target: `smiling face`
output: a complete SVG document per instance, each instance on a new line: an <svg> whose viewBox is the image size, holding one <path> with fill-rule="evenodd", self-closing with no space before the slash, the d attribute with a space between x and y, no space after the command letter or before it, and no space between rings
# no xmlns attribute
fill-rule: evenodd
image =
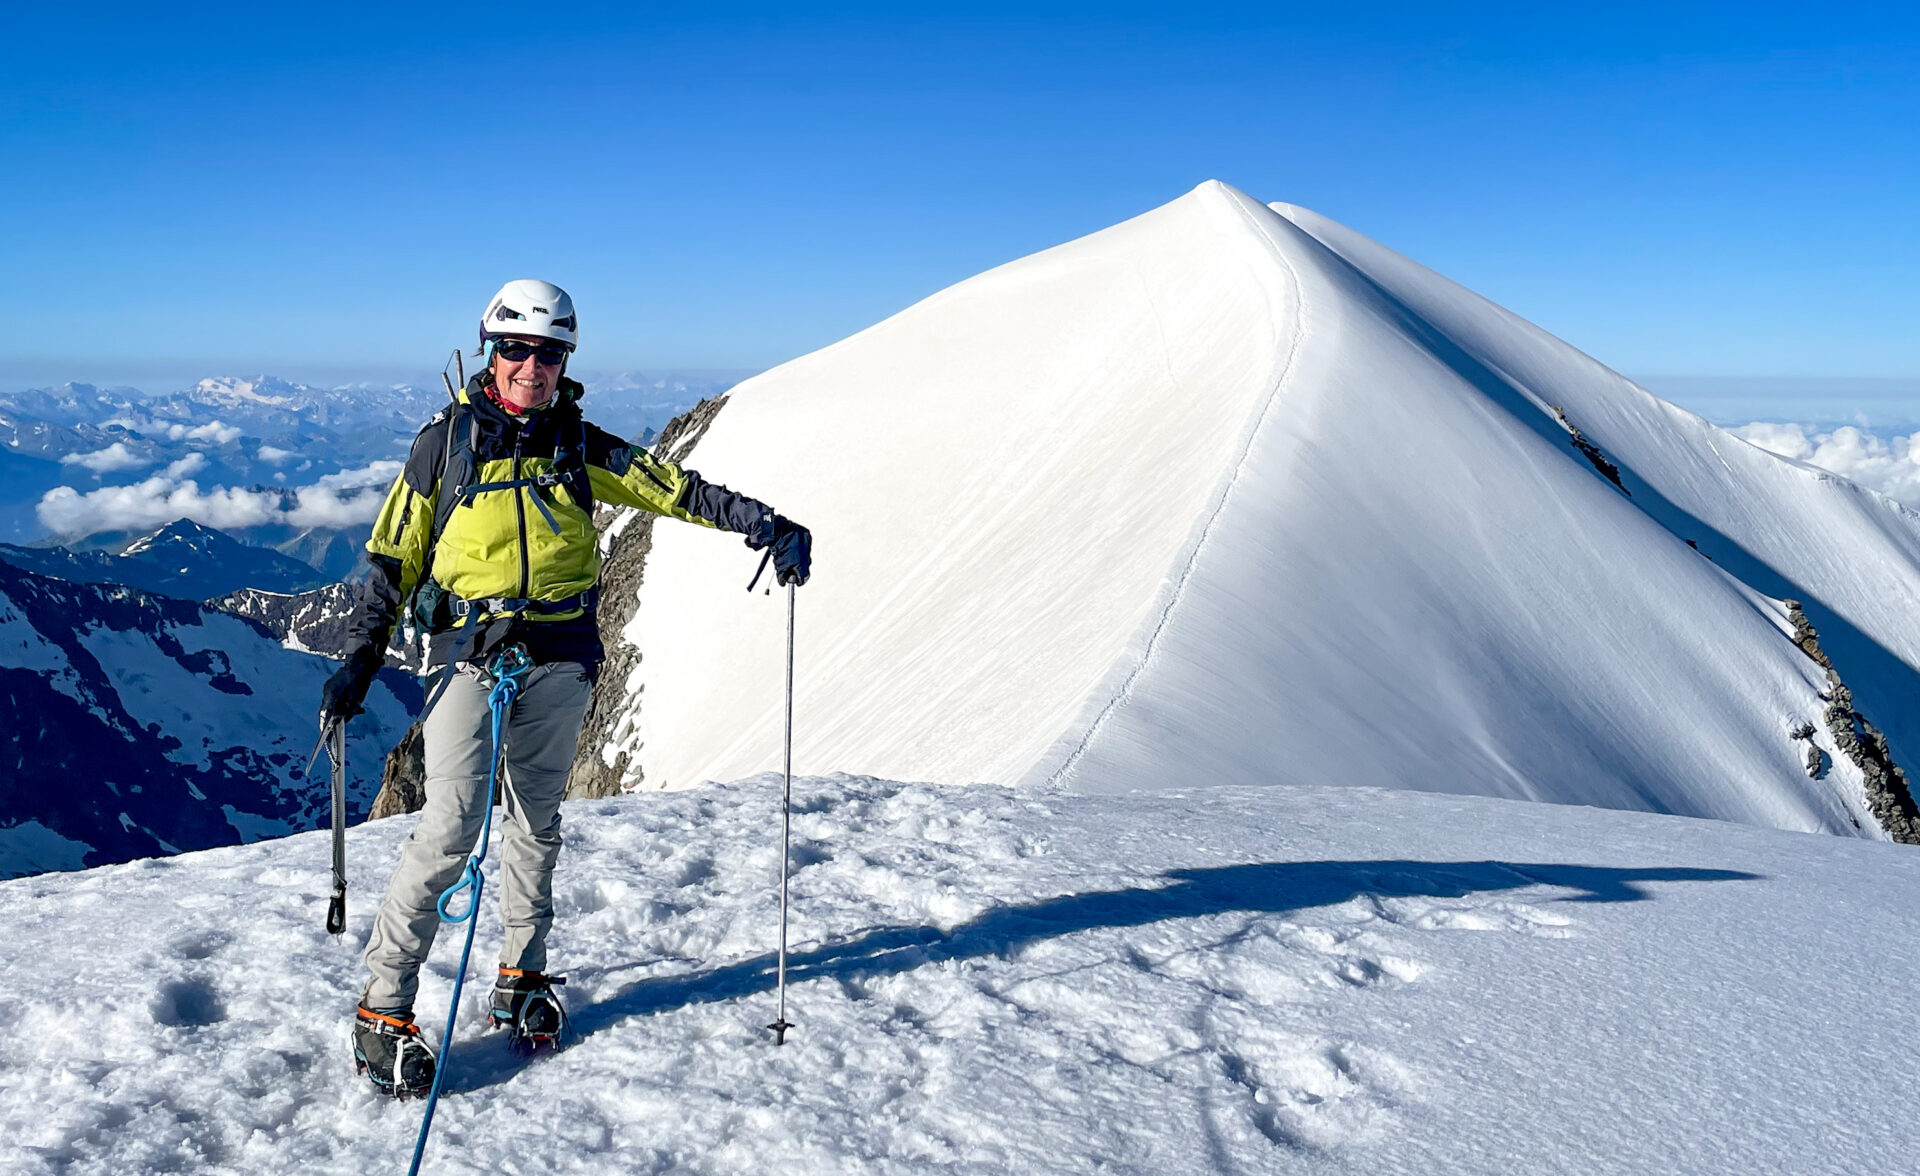
<svg viewBox="0 0 1920 1176"><path fill-rule="evenodd" d="M522 410L530 410L548 402L556 390L563 363L543 363L536 351L518 361L508 360L495 347L491 361L491 370L495 387L505 401ZM511 336L507 338L524 339L532 344L551 346L552 340L530 337Z"/></svg>

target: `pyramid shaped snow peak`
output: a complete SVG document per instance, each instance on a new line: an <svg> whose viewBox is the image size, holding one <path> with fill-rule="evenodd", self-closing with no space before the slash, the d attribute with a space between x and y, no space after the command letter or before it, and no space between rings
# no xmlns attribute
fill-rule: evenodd
<svg viewBox="0 0 1920 1176"><path fill-rule="evenodd" d="M691 461L706 474L750 489L816 530L816 577L799 596L795 768L961 783L1061 781L1079 788L1309 782L1475 793L1719 817L1790 828L1878 835L1850 761L1811 781L1790 730L1821 715L1825 672L1793 645L1780 596L1793 589L1883 655L1871 668L1897 686L1916 656L1882 635L1887 619L1808 567L1820 527L1843 526L1874 583L1920 588L1912 516L1745 446L1652 398L1547 334L1324 219L1211 182L1152 213L964 281L851 338L738 386ZM624 636L642 651L620 727L598 753L650 787L745 775L779 763L784 607L741 595L741 553L692 528L655 528L638 609ZM1797 512L1758 559L1737 518L1767 492L1793 499ZM1572 444L1571 426L1633 451L1618 486ZM1682 488L1719 446L1741 449L1721 482Z"/></svg>

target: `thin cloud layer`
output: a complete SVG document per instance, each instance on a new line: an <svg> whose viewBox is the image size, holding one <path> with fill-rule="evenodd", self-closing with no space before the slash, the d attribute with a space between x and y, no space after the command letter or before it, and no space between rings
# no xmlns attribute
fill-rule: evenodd
<svg viewBox="0 0 1920 1176"><path fill-rule="evenodd" d="M1755 422L1729 431L1762 449L1811 464L1879 492L1911 508L1920 509L1920 432L1884 439L1854 426L1844 426L1828 431L1811 431L1802 424Z"/></svg>
<svg viewBox="0 0 1920 1176"><path fill-rule="evenodd" d="M391 461L374 462L365 468L328 475L312 485L289 492L220 487L203 490L189 476L207 464L197 453L172 464L162 472L133 485L105 488L83 494L70 487L58 487L45 494L35 509L41 523L54 534L70 538L106 531L153 529L183 517L216 529L239 529L276 523L300 527L346 527L370 523L376 516L389 486L403 463Z"/></svg>

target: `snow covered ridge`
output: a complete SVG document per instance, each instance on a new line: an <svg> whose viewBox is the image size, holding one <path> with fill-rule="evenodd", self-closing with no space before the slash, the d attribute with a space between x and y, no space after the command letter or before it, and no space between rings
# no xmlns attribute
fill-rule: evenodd
<svg viewBox="0 0 1920 1176"><path fill-rule="evenodd" d="M1845 1174L1909 1170L1917 1015L1901 993L1920 960L1920 858L1902 848L1635 814L1355 788L1202 788L1112 796L936 787L845 777L798 780L789 1044L771 1047L779 780L763 776L740 784L568 804L552 950L580 1036L568 1050L524 1064L482 1028L485 985L470 982L425 1170L434 1173L1101 1173L1148 1176L1251 1172L1528 1176L1544 1173ZM338 942L323 934L329 848L321 834L0 884L9 937L0 977L0 1164L22 1176L165 1172L338 1174L404 1172L420 1106L381 1101L350 1070L344 1029L376 898L412 822L391 819L350 832L349 930ZM458 952L444 935L423 977L421 1017L439 1032ZM486 951L502 934L490 901L478 936Z"/></svg>
<svg viewBox="0 0 1920 1176"><path fill-rule="evenodd" d="M327 781L294 779L317 735L316 698L333 662L283 648L267 631L248 621L201 606L116 586L74 584L0 564L0 695L8 719L0 728L0 810L0 878L255 840L315 827L327 817ZM408 725L421 700L417 682L383 674L372 694L369 713L353 723L349 754L355 770L349 809L364 814L378 785L380 759Z"/></svg>
<svg viewBox="0 0 1920 1176"><path fill-rule="evenodd" d="M705 475L747 488L815 528L820 559L799 601L797 767L949 782L1058 783L1090 791L1130 790L1160 765L1179 763L1193 784L1336 784L1468 793L1712 817L1789 829L1879 837L1858 766L1820 729L1811 737L1834 768L1811 780L1797 731L1826 714L1827 673L1796 646L1785 600L1799 600L1858 709L1884 731L1895 762L1920 762L1920 527L1911 511L1831 475L1765 452L1667 403L1501 308L1326 218L1210 183L1151 213L960 283L851 338L739 385L691 460ZM692 528L659 527L626 638L637 652L617 724L591 752L633 786L677 787L759 771L779 737L784 607L742 597L739 550Z"/></svg>

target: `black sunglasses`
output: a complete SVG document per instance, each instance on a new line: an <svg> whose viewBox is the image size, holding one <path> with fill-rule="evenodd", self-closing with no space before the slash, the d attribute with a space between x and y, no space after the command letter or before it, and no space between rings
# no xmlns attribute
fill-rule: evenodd
<svg viewBox="0 0 1920 1176"><path fill-rule="evenodd" d="M493 341L494 354L510 362L522 362L530 356L536 356L540 363L551 366L562 364L568 353L567 348L558 342L536 343L518 339L504 338Z"/></svg>

